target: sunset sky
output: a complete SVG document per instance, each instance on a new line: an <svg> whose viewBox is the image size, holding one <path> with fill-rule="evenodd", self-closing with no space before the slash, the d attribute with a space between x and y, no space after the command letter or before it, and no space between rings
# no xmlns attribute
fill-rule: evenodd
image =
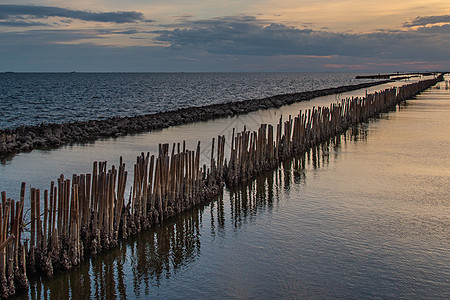
<svg viewBox="0 0 450 300"><path fill-rule="evenodd" d="M196 1L188 0L128 0L72 1L40 0L30 1L16 0L7 2L0 0L0 71L75 71L102 72L117 71L121 72L260 71L333 71L384 72L430 70L450 71L450 0L395 0L360 1L346 0L294 0L290 1L268 0L249 0L245 1L225 0Z"/></svg>

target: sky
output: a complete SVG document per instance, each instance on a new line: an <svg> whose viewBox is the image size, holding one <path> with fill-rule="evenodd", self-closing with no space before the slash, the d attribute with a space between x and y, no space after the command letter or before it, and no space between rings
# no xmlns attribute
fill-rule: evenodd
<svg viewBox="0 0 450 300"><path fill-rule="evenodd" d="M247 0L243 1L229 0L194 1L190 0L82 0L74 1L42 0L27 1L21 0L0 1L0 71L33 72L244 72L361 72L450 71L450 0L380 0L374 1L358 0Z"/></svg>

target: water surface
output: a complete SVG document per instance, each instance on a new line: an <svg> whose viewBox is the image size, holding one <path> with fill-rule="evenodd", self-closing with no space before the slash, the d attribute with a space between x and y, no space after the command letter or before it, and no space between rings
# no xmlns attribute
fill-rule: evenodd
<svg viewBox="0 0 450 300"><path fill-rule="evenodd" d="M0 73L0 102L2 106L0 113L0 129L17 127L23 125L38 125L42 123L64 123L97 119L103 119L115 116L132 116L190 107L252 99L257 99L269 96L327 88L366 82L371 80L355 80L355 73Z"/></svg>
<svg viewBox="0 0 450 300"><path fill-rule="evenodd" d="M70 272L55 275L52 279L33 280L28 297L40 298L47 294L51 298L154 298L158 299L265 298L342 298L362 299L403 298L450 299L450 151L450 91L432 89L409 101L399 109L348 131L346 135L314 149L304 156L282 164L278 170L268 173L236 191L226 190L221 198L129 240L120 247L97 257Z"/></svg>

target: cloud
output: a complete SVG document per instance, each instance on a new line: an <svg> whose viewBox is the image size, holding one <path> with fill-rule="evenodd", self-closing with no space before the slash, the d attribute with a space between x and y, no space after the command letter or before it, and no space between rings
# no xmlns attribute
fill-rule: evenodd
<svg viewBox="0 0 450 300"><path fill-rule="evenodd" d="M99 39L106 42L108 38L112 36L122 36L128 38L149 40L149 38L144 36L138 37L133 37L133 35L140 34L145 34L150 32L135 29L123 30L101 28L99 29L41 29L27 30L19 32L0 32L0 39L2 42L2 46L15 45L24 45L24 48L28 48L29 46L44 45L88 43L89 40L92 44L99 43ZM118 48L123 48L119 46Z"/></svg>
<svg viewBox="0 0 450 300"><path fill-rule="evenodd" d="M417 32L432 34L450 34L450 25L446 24L446 25L439 26L423 27L417 29Z"/></svg>
<svg viewBox="0 0 450 300"><path fill-rule="evenodd" d="M151 31L157 35L156 40L169 43L174 49L186 47L200 47L211 53L247 55L265 55L288 54L298 54L298 39L311 39L312 29L297 29L291 26L273 23L268 25L266 20L257 19L251 16L239 16L237 17L228 17L216 18L208 20L188 21L182 23L180 27L172 30L163 30ZM313 45L304 45L306 49L310 47L310 51L306 50L301 54L309 54L316 55L320 49L311 50Z"/></svg>
<svg viewBox="0 0 450 300"><path fill-rule="evenodd" d="M144 16L142 13L134 11L100 12L94 12L68 9L56 7L48 6L18 5L0 5L0 20L10 20L21 19L27 16L38 19L44 19L50 17L60 17L85 21L104 22L119 23L117 24L128 23L135 23L141 21L152 21L150 20L145 20Z"/></svg>
<svg viewBox="0 0 450 300"><path fill-rule="evenodd" d="M142 33L142 31L140 31L132 29L133 30L104 30L102 31L106 34L126 35L131 35L135 34Z"/></svg>
<svg viewBox="0 0 450 300"><path fill-rule="evenodd" d="M172 49L198 49L212 54L233 55L264 56L289 55L305 55L326 56L335 55L361 57L397 58L412 58L416 59L424 56L434 56L438 59L448 55L444 50L450 43L449 39L428 34L424 32L410 31L379 31L367 34L347 33L335 33L327 31L316 31L309 29L301 29L281 24L271 23L248 16L216 18L208 20L188 21L181 23L178 28L154 31L157 40L168 43ZM434 45L441 45L437 50Z"/></svg>
<svg viewBox="0 0 450 300"><path fill-rule="evenodd" d="M107 30L68 30L64 29L54 30L31 30L18 33L14 32L0 32L0 38L3 46L14 45L23 45L26 50L29 46L46 45L51 44L64 43L97 38L104 38L103 36L107 34L111 34L111 31Z"/></svg>
<svg viewBox="0 0 450 300"><path fill-rule="evenodd" d="M391 30L380 30L370 33L336 33L327 29L317 30L292 26L250 16L238 15L199 20L185 18L174 24L157 24L159 30L151 30L144 22L124 28L123 25L117 27L77 29L51 27L37 30L30 25L19 32L0 32L0 66L5 69L18 70L43 70L130 71L271 71L358 70L376 70L383 71L382 68L397 68L393 71L415 69L441 65L448 69L448 50L450 46L449 25ZM424 62L414 64L408 65L408 62ZM0 16L6 17L3 10ZM14 15L19 18L26 15ZM30 20L16 19L25 22ZM8 18L3 22L11 22Z"/></svg>
<svg viewBox="0 0 450 300"><path fill-rule="evenodd" d="M450 23L450 15L442 15L438 16L434 16L420 17L420 16L413 19L408 22L403 24L404 28L405 27L424 26L432 24L443 23Z"/></svg>
<svg viewBox="0 0 450 300"><path fill-rule="evenodd" d="M36 22L22 21L18 20L16 21L0 21L0 26L17 27L24 27L41 26L48 26L48 24L40 22Z"/></svg>

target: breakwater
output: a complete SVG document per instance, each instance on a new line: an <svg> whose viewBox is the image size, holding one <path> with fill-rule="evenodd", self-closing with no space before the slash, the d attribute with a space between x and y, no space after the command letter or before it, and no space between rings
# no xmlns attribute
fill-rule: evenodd
<svg viewBox="0 0 450 300"><path fill-rule="evenodd" d="M8 296L20 287L19 275L29 276L35 272L50 274L56 269L67 269L79 264L86 256L115 246L123 239L201 202L213 200L222 190L224 181L231 186L250 179L260 172L276 167L282 160L336 134L340 131L389 109L434 84L438 80L429 80L368 95L364 98L347 99L325 108L317 108L280 122L275 131L263 125L257 133L244 130L234 135L230 155L225 158L225 141L223 136L213 141L214 149L210 158L210 165L199 166L200 145L193 151L186 150L182 143L171 145L160 145L158 155L142 154L135 160L132 190L126 203L124 194L127 178L125 165L120 160L117 168L113 166L107 168L107 162L94 162L92 173L75 175L70 179L62 177L50 185L50 189L41 193L36 189L30 189L31 215L24 225L23 202L26 190L23 183L20 202L16 203L2 194L2 233L1 248L3 256L12 259L5 259L0 279L3 296ZM31 234L23 234L24 229Z"/></svg>
<svg viewBox="0 0 450 300"><path fill-rule="evenodd" d="M255 99L212 105L179 109L172 111L128 117L116 117L103 120L94 120L61 124L42 124L38 126L23 126L12 129L0 129L0 157L10 156L16 153L31 151L35 149L44 149L53 148L71 143L92 141L99 138L112 137L160 129L192 122L210 120L215 118L232 116L258 110L276 107L297 102L310 100L314 98L373 86L389 82L390 81L376 81L378 82L365 83L298 93L280 95L259 99Z"/></svg>

